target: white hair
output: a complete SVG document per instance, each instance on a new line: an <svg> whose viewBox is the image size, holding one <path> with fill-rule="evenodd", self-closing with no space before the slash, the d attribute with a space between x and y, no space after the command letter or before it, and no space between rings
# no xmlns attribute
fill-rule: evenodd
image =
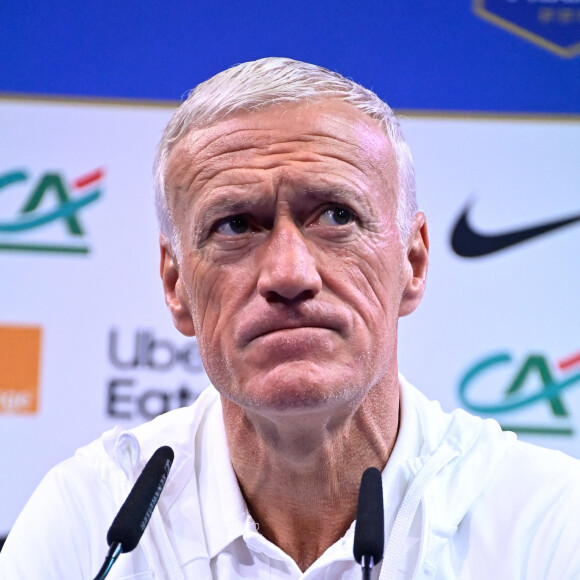
<svg viewBox="0 0 580 580"><path fill-rule="evenodd" d="M270 57L237 65L214 76L196 87L173 115L164 132L158 147L154 167L154 185L156 209L160 232L171 244L175 252L180 256L180 241L174 226L174 221L165 190L165 175L167 160L174 146L190 132L212 125L239 111L255 111L267 106L282 103L298 103L323 99L333 99L346 102L376 120L393 147L397 164L398 182L396 219L402 242L406 243L413 218L417 210L415 180L411 153L403 137L398 120L390 107L373 92L333 71L314 65L286 58Z"/></svg>

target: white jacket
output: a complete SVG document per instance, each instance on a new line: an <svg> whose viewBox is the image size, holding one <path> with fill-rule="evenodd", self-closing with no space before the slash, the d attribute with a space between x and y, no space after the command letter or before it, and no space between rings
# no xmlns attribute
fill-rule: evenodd
<svg viewBox="0 0 580 580"><path fill-rule="evenodd" d="M256 532L241 497L227 454L219 397L211 387L190 407L173 411L130 431L112 430L49 472L28 503L14 527L0 555L1 580L91 580L99 570L107 550L105 533L144 465L157 447L167 444L175 450L175 460L161 499L138 547L131 554L122 554L110 573L110 579L164 579L249 578L360 579L360 569L350 561L353 528L303 575L283 562L285 555ZM372 577L383 580L415 578L503 580L508 579L580 579L580 462L559 453L518 442L513 434L502 432L494 421L484 421L459 410L451 414L443 413L437 403L431 402L401 377L401 422L398 440L383 474L385 509L385 558Z"/></svg>

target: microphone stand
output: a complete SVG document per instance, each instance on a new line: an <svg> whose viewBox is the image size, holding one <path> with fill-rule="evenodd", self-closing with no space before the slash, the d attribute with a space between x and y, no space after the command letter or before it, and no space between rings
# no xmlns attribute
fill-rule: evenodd
<svg viewBox="0 0 580 580"><path fill-rule="evenodd" d="M121 543L117 542L113 542L110 546L102 566L94 580L104 580L107 575L118 557L122 551L122 547Z"/></svg>
<svg viewBox="0 0 580 580"><path fill-rule="evenodd" d="M373 556L369 554L363 555L361 560L362 580L371 580L372 571L374 562Z"/></svg>

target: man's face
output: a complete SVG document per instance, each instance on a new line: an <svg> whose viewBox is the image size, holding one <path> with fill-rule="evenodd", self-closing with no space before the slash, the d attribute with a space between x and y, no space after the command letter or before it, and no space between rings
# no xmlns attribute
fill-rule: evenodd
<svg viewBox="0 0 580 580"><path fill-rule="evenodd" d="M172 150L167 166L166 183L175 224L182 243L180 263L162 250L162 269L167 299L179 330L188 335L195 334L208 375L222 395L242 407L265 413L318 411L361 401L369 389L396 376L396 332L398 316L409 311L405 296L412 272L396 226L396 166L390 143L374 121L347 104L328 100L300 105L276 105L258 112L241 114L185 136Z"/></svg>

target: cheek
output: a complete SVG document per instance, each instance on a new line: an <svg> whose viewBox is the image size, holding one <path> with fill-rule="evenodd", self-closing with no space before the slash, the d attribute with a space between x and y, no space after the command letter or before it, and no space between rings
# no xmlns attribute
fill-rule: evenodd
<svg viewBox="0 0 580 580"><path fill-rule="evenodd" d="M192 267L189 285L191 290L192 312L196 334L201 351L206 350L208 355L222 349L222 345L232 333L228 327L232 325L236 315L242 308L247 291L248 283L244 268L229 266L219 266L208 260L201 257L192 262Z"/></svg>
<svg viewBox="0 0 580 580"><path fill-rule="evenodd" d="M401 297L401 262L398 241L393 241L390 237L384 236L371 240L365 239L355 247L343 252L330 261L326 255L328 287L356 311L364 324L371 328L384 323L385 318L392 324L396 325L398 307Z"/></svg>
<svg viewBox="0 0 580 580"><path fill-rule="evenodd" d="M207 260L199 259L190 279L190 284L193 307L193 317L199 349L208 376L214 386L221 390L228 388L238 373L236 350L234 341L236 321L250 298L252 291L251 281L245 273L247 269L231 266L219 266Z"/></svg>
<svg viewBox="0 0 580 580"><path fill-rule="evenodd" d="M209 268L206 264L198 263L190 278L189 285L191 291L192 315L197 341L201 357L208 372L212 376L215 368L219 368L222 364L220 337L222 333L220 331L220 296L222 289L219 276L215 269Z"/></svg>
<svg viewBox="0 0 580 580"><path fill-rule="evenodd" d="M191 305L191 312L197 338L200 343L203 339L204 335L212 324L215 314L220 310L215 308L215 303L219 290L219 276L217 271L209 266L203 259L193 254L188 257L185 270L186 284Z"/></svg>

